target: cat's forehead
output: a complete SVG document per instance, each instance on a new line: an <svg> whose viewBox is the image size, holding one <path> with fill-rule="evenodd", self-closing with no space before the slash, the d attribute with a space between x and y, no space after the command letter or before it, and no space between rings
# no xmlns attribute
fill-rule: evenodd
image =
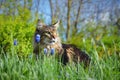
<svg viewBox="0 0 120 80"><path fill-rule="evenodd" d="M44 26L43 30L46 31L55 31L56 29L55 30L54 26Z"/></svg>
<svg viewBox="0 0 120 80"><path fill-rule="evenodd" d="M39 20L38 21L36 31L41 32L48 31L53 32L57 32L57 29L59 25L59 21L58 21L54 24L50 25L46 25Z"/></svg>

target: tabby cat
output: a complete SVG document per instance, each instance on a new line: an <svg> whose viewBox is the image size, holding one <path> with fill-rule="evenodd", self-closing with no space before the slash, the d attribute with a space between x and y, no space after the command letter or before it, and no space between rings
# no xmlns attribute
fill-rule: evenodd
<svg viewBox="0 0 120 80"><path fill-rule="evenodd" d="M53 47L55 50L55 55L59 56L57 57L62 57L60 58L63 64L65 65L70 62L72 61L73 62L82 62L86 65L88 65L90 62L90 57L84 52L79 49L74 45L70 44L62 44L58 33L57 30L57 29L59 26L59 22L56 23L52 25L45 25L42 23L41 22L39 19L37 25L36 30L34 36L34 48L33 53L35 53L38 57L38 53L41 57L43 54L41 54L44 49L47 49L48 53L50 53L50 51ZM39 34L40 36L40 42L36 42L35 37L35 36ZM50 54L46 54L49 56L50 56Z"/></svg>

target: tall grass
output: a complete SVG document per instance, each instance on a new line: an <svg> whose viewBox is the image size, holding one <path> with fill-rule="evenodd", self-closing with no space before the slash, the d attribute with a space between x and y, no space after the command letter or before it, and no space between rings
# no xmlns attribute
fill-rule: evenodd
<svg viewBox="0 0 120 80"><path fill-rule="evenodd" d="M41 60L40 57L37 61L31 53L27 58L24 58L20 57L16 54L17 50L15 50L15 46L11 46L13 47L11 52L5 54L2 50L0 56L0 80L120 80L120 58L114 53L111 55L107 55L103 58L99 58L97 50L93 48L90 55L91 57L91 63L89 67L85 68L80 64L75 65L73 64L69 64L66 66L65 66L60 63L52 56L48 58L49 57L44 56L44 60ZM14 55L9 55L12 54Z"/></svg>

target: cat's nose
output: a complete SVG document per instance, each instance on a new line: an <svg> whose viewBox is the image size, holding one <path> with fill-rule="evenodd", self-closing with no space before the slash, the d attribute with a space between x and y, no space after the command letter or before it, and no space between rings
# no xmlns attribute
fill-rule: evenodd
<svg viewBox="0 0 120 80"><path fill-rule="evenodd" d="M55 37L56 36L52 35L52 38L55 39Z"/></svg>
<svg viewBox="0 0 120 80"><path fill-rule="evenodd" d="M56 37L52 36L52 40Z"/></svg>

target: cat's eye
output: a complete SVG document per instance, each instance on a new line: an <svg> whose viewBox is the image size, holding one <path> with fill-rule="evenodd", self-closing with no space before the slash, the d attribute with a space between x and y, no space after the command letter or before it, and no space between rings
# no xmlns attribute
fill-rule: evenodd
<svg viewBox="0 0 120 80"><path fill-rule="evenodd" d="M45 32L46 37L47 36L50 36L52 34L49 32Z"/></svg>
<svg viewBox="0 0 120 80"><path fill-rule="evenodd" d="M47 34L52 34L49 32L47 32Z"/></svg>

